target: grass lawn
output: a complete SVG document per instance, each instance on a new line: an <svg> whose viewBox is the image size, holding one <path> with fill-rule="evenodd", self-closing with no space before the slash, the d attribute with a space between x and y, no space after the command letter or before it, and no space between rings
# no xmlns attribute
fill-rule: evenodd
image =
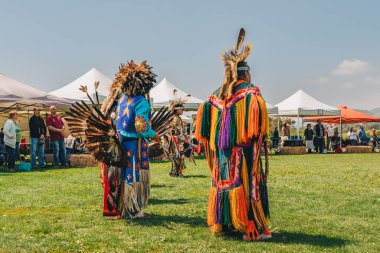
<svg viewBox="0 0 380 253"><path fill-rule="evenodd" d="M149 206L145 211L151 217L134 221L116 220L102 216L102 190L99 179L99 170L95 168L58 169L27 173L0 173L0 252L82 251L119 252L311 252L321 251L342 252L380 252L380 154L353 154L325 155L314 154L298 156L275 156L271 157L269 185L273 237L272 241L245 243L239 233L221 236L211 236L206 223L206 212L210 180L209 172L205 165L205 160L197 160L198 166L189 165L185 172L186 179L168 177L170 163L155 163L151 164L152 178L152 193Z"/></svg>

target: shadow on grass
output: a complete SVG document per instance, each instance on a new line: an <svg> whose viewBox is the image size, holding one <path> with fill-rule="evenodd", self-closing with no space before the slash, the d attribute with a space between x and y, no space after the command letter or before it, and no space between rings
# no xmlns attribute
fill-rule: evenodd
<svg viewBox="0 0 380 253"><path fill-rule="evenodd" d="M158 163L157 164L171 163L171 161L169 160L149 160L149 163L154 164Z"/></svg>
<svg viewBox="0 0 380 253"><path fill-rule="evenodd" d="M202 175L186 175L183 177L188 178L207 178L210 176Z"/></svg>
<svg viewBox="0 0 380 253"><path fill-rule="evenodd" d="M154 188L173 188L173 185L169 185L159 184L152 184L151 187Z"/></svg>
<svg viewBox="0 0 380 253"><path fill-rule="evenodd" d="M281 232L273 232L272 239L263 241L261 242L270 243L295 244L303 244L324 247L342 247L348 244L349 241L341 238L335 237L330 237L323 235L319 235L309 234L298 232L283 231ZM243 234L238 232L231 232L224 235L223 238L227 240L235 240L242 241Z"/></svg>
<svg viewBox="0 0 380 253"><path fill-rule="evenodd" d="M152 214L148 214L147 213L148 217L141 219L135 219L131 221L134 223L143 226L159 226L164 227L168 229L174 229L172 223L177 224L184 224L188 225L192 227L207 227L206 220L204 217L198 217L200 216L192 217L188 217L176 215L166 215Z"/></svg>
<svg viewBox="0 0 380 253"><path fill-rule="evenodd" d="M184 198L176 199L156 199L153 198L149 199L149 204L155 205L166 204L185 204L189 202L189 199L182 199Z"/></svg>

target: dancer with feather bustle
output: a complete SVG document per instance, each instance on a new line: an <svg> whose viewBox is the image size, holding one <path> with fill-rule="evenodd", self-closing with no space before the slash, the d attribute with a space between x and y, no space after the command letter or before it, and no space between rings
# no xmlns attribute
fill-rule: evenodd
<svg viewBox="0 0 380 253"><path fill-rule="evenodd" d="M147 205L150 192L150 182L148 144L150 138L159 143L159 137L170 132L169 123L172 117L171 112L164 108L152 117L149 101L149 93L155 82L156 75L151 71L151 67L144 62L138 65L132 61L125 65L121 65L111 86L110 94L104 102L101 108L91 100L91 96L87 95L92 102L92 109L83 102L74 104L68 113L69 117L67 119L72 133L78 136L86 136L85 148L102 164L103 185L105 190L104 207L104 215L117 215L122 218L144 217L141 211ZM86 92L87 88L83 86L82 90Z"/></svg>
<svg viewBox="0 0 380 253"><path fill-rule="evenodd" d="M207 163L212 175L212 183L209 198L207 221L213 234L227 230L235 230L245 233L244 239L249 241L272 237L268 227L269 211L267 185L268 168L267 155L267 134L269 130L269 123L267 110L265 102L258 87L251 84L250 68L245 61L253 48L250 44L243 46L245 31L241 28L236 47L222 55L225 66L225 78L222 86L203 103L198 110L196 132L196 138L205 144ZM265 170L262 163L261 154L261 149L264 144L265 152Z"/></svg>
<svg viewBox="0 0 380 253"><path fill-rule="evenodd" d="M173 118L171 123L172 127L171 139L169 147L169 151L170 153L169 157L172 161L172 167L169 175L175 177L183 177L183 171L185 168L185 144L189 143L185 131L185 124L180 117L183 113L184 109L184 101L179 100L175 100L171 102L171 110L173 114Z"/></svg>

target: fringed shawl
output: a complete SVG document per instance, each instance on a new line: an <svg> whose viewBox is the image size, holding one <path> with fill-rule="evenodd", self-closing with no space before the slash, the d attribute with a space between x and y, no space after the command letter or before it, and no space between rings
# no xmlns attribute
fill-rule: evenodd
<svg viewBox="0 0 380 253"><path fill-rule="evenodd" d="M228 150L236 145L243 146L251 142L252 138L263 136L269 132L269 122L266 104L262 97L258 87L248 87L238 91L228 100L221 100L215 95L210 96L208 100L199 107L197 116L196 131L196 138L204 143L207 143L212 151L216 151L217 147L224 150Z"/></svg>

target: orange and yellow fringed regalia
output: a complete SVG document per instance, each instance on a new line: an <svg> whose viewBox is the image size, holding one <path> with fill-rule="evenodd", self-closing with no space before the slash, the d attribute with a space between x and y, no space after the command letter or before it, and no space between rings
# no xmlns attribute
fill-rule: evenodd
<svg viewBox="0 0 380 253"><path fill-rule="evenodd" d="M265 171L261 157L261 152L263 145L265 146L267 134L269 130L269 120L266 105L258 87L242 81L236 81L233 86L232 94L228 98L220 99L215 94L199 107L197 116L196 135L197 139L205 144L207 163L212 175L212 184L210 192L207 216L207 222L213 233L227 229L245 232L250 240L256 240L266 235L271 236L268 228L269 210L268 196Z"/></svg>

